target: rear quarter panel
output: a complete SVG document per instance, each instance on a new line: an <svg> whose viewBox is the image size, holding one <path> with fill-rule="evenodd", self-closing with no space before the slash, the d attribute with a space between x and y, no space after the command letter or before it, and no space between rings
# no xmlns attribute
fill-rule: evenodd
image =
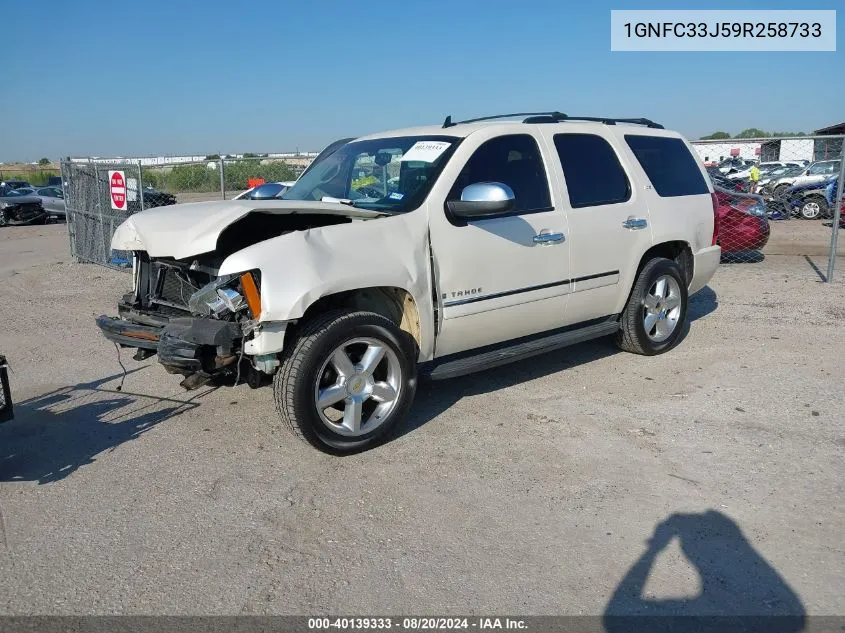
<svg viewBox="0 0 845 633"><path fill-rule="evenodd" d="M618 139L618 145L628 156L635 178L643 188L643 196L648 206L653 245L668 242L678 241L688 243L694 255L711 247L714 227L714 215L711 194L713 189L705 168L698 155L686 140L678 133L666 130L644 130L627 128L619 126L614 131ZM690 154L706 183L708 192L703 194L669 197L662 197L657 193L648 176L624 138L625 133L681 139ZM622 309L624 302L617 307ZM641 258L644 252L637 255Z"/></svg>

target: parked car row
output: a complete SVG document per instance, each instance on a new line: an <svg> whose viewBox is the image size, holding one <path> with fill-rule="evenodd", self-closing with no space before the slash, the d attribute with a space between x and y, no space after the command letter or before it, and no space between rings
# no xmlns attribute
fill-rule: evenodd
<svg viewBox="0 0 845 633"><path fill-rule="evenodd" d="M760 174L755 193L759 194L766 202L770 219L784 219L795 217L811 220L832 217L833 199L841 163L839 159L817 161L804 166L804 161L775 161L759 163ZM749 161L742 159L729 159L733 161L725 166L708 167L708 172L714 185L730 191L747 192L752 190Z"/></svg>

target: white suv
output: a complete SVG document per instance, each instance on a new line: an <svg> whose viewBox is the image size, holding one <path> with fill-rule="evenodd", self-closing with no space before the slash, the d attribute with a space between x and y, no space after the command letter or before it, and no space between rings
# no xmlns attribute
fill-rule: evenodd
<svg viewBox="0 0 845 633"><path fill-rule="evenodd" d="M663 353L680 341L689 295L706 286L720 260L712 187L689 144L681 136L647 120L578 119L558 113L511 115L376 134L340 144L309 169L280 200L194 203L149 210L132 216L117 229L111 247L134 253L134 288L119 304L119 317L98 317L98 324L108 339L136 349L138 360L156 353L168 371L185 375L182 385L189 389L221 376L243 376L254 387L273 374L278 415L294 432L324 451L340 453L366 449L384 438L407 414L412 405L419 375L446 378L489 368L598 337L614 336L621 349L647 355Z"/></svg>

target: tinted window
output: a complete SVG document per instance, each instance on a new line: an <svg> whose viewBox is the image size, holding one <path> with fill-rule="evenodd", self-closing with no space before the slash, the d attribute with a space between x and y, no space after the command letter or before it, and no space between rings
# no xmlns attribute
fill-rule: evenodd
<svg viewBox="0 0 845 633"><path fill-rule="evenodd" d="M554 142L563 170L571 206L575 208L611 204L627 201L630 196L630 187L628 179L613 149L607 141L601 137L593 134L559 134L554 136Z"/></svg>
<svg viewBox="0 0 845 633"><path fill-rule="evenodd" d="M697 163L682 140L677 138L636 135L625 135L626 141L638 160L659 196L668 197L703 194L707 194L709 190Z"/></svg>
<svg viewBox="0 0 845 633"><path fill-rule="evenodd" d="M549 209L551 205L549 190L545 169L536 141L531 135L520 134L503 136L487 141L479 147L465 165L449 194L448 200L458 200L464 187L481 182L498 182L506 184L513 190L515 197L515 212L520 213Z"/></svg>

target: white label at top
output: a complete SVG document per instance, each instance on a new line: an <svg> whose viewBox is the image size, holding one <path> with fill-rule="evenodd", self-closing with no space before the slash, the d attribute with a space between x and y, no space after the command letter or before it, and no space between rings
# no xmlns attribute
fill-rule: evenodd
<svg viewBox="0 0 845 633"><path fill-rule="evenodd" d="M836 51L836 10L771 10L767 8L747 10L611 10L611 51Z"/></svg>
<svg viewBox="0 0 845 633"><path fill-rule="evenodd" d="M432 163L451 145L451 142L437 141L418 141L402 156L401 161L416 161Z"/></svg>

